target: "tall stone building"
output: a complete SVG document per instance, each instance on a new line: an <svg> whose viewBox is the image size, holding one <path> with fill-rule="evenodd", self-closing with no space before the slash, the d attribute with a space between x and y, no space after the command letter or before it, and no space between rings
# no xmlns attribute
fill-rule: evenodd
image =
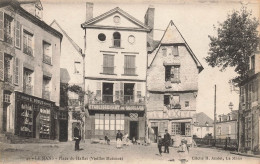
<svg viewBox="0 0 260 164"><path fill-rule="evenodd" d="M181 139L186 139L190 144L192 141L193 117L196 112L196 100L198 89L198 75L204 69L181 34L173 22L171 20L166 30L157 47L149 53L148 58L147 93L147 97L148 101L147 106L147 115L149 130L149 137L152 142L157 142L157 135L163 135L167 129L177 147L180 143Z"/></svg>
<svg viewBox="0 0 260 164"><path fill-rule="evenodd" d="M1 135L17 135L22 137L31 138L54 139L58 139L59 128L57 122L57 115L59 103L60 81L59 69L60 61L60 45L63 35L42 21L42 7L39 0L31 1L21 1L13 0L11 1L1 1L0 4L0 126Z"/></svg>
<svg viewBox="0 0 260 164"><path fill-rule="evenodd" d="M147 33L151 31L149 27L126 12L117 7L96 17L93 18L93 3L86 3L86 21L80 25L85 30L86 56L86 71L85 75L86 89L89 93L87 102L88 106L89 116L86 120L86 125L85 134L86 138L104 138L104 135L108 135L111 139L115 139L116 134L119 129L123 133L128 133L131 140L134 137L144 141L145 133L145 106L144 99L146 91L147 50Z"/></svg>
<svg viewBox="0 0 260 164"><path fill-rule="evenodd" d="M239 150L241 151L245 151L258 152L259 154L260 136L260 101L260 66L259 68L260 62L260 52L259 50L249 58L249 65L248 78L242 82L241 81L240 88L240 101L239 118L238 116L239 123L238 128L239 126Z"/></svg>

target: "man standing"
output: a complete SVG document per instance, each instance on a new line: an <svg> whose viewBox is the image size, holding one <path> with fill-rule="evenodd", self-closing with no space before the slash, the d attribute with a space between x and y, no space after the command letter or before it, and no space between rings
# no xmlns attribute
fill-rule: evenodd
<svg viewBox="0 0 260 164"><path fill-rule="evenodd" d="M167 128L165 131L164 140L165 150L164 148L164 153L169 153L169 149L171 138L170 133L169 135Z"/></svg>
<svg viewBox="0 0 260 164"><path fill-rule="evenodd" d="M116 136L117 148L121 148L122 146L122 139L123 135L120 131L119 129L118 132Z"/></svg>

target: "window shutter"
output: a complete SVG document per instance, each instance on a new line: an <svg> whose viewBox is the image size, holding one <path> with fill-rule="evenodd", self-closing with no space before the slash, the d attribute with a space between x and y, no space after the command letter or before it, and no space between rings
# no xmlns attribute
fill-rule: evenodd
<svg viewBox="0 0 260 164"><path fill-rule="evenodd" d="M16 21L15 28L15 46L18 48L20 48L21 42L21 26L19 21Z"/></svg>
<svg viewBox="0 0 260 164"><path fill-rule="evenodd" d="M120 94L121 102L125 101L124 100L124 83L122 82L120 82Z"/></svg>
<svg viewBox="0 0 260 164"><path fill-rule="evenodd" d="M115 83L114 86L115 84L115 100L120 100L120 96L119 83Z"/></svg>
<svg viewBox="0 0 260 164"><path fill-rule="evenodd" d="M19 85L19 58L15 58L14 56L13 61L13 67L14 65L13 70L13 80L15 85Z"/></svg>
<svg viewBox="0 0 260 164"><path fill-rule="evenodd" d="M2 40L3 42L4 38L4 12L2 11L0 11L0 40Z"/></svg>
<svg viewBox="0 0 260 164"><path fill-rule="evenodd" d="M0 52L0 80L3 81L4 81L4 54L1 50Z"/></svg>

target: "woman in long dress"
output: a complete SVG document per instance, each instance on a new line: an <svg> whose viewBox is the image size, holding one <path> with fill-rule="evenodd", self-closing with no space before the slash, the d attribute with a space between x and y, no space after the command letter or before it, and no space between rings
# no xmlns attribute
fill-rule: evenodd
<svg viewBox="0 0 260 164"><path fill-rule="evenodd" d="M119 129L118 132L116 136L116 143L117 147L116 145L117 148L122 148L122 138L123 136L121 132L120 131Z"/></svg>

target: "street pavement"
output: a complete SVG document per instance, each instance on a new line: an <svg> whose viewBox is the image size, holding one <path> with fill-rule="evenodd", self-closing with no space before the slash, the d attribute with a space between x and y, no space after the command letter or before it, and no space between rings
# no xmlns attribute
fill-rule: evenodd
<svg viewBox="0 0 260 164"><path fill-rule="evenodd" d="M156 144L150 145L151 146L135 145L125 146L121 149L117 149L115 143L111 143L111 145L99 144L91 144L90 141L80 142L80 151L74 151L74 142L62 142L55 144L12 144L0 143L0 163L31 163L35 164L42 163L111 163L172 163L181 163L179 160L180 154L177 152L178 148L170 147L170 153L168 154L163 153L162 156L159 156L158 151ZM232 154L228 151L223 150L214 148L191 148L189 154L187 158L188 160L187 164L192 163L197 163L201 164L208 163L214 163L218 164L223 163L231 163L235 162L236 164L245 163L255 164L260 164L260 158L248 157Z"/></svg>

